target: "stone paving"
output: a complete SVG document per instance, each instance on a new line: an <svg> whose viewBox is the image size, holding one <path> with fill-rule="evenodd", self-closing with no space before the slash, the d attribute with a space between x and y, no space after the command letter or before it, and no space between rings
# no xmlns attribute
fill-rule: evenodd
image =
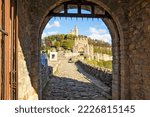
<svg viewBox="0 0 150 117"><path fill-rule="evenodd" d="M46 100L102 100L107 99L103 94L104 91L100 88L92 83L91 82L91 81L86 78L88 77L84 75L80 72L79 71L78 67L73 63L68 63L68 61L66 60L62 60L57 72L50 80L45 88L43 92L43 99Z"/></svg>

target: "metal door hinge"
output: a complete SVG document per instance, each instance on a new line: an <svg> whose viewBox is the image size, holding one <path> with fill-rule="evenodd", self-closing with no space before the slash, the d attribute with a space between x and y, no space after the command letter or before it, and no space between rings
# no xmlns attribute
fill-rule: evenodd
<svg viewBox="0 0 150 117"><path fill-rule="evenodd" d="M8 36L8 33L6 32L4 32L6 31L0 28L0 33L1 31L4 35Z"/></svg>

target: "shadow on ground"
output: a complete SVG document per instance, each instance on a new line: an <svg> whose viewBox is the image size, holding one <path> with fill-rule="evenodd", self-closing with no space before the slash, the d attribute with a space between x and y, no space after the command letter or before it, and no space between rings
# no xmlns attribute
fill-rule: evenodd
<svg viewBox="0 0 150 117"><path fill-rule="evenodd" d="M102 90L96 86L89 82L83 82L75 80L70 78L64 77L63 78L61 77L53 76L47 84L44 90L43 91L42 99L45 100L103 100L108 98L105 98L102 94Z"/></svg>

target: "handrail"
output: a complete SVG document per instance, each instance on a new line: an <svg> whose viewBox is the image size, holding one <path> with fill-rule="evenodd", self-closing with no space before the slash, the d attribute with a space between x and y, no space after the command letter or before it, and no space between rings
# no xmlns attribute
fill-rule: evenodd
<svg viewBox="0 0 150 117"><path fill-rule="evenodd" d="M0 33L1 31L4 35L8 36L8 33L6 32L4 32L6 31L0 28Z"/></svg>

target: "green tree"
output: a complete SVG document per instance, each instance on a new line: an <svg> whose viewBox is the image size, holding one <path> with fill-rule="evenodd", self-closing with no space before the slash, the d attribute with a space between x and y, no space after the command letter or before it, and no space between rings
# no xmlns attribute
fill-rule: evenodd
<svg viewBox="0 0 150 117"><path fill-rule="evenodd" d="M64 49L72 50L74 45L74 40L64 40L62 46Z"/></svg>
<svg viewBox="0 0 150 117"><path fill-rule="evenodd" d="M60 42L58 41L56 41L55 44L56 49L58 49L60 46Z"/></svg>

